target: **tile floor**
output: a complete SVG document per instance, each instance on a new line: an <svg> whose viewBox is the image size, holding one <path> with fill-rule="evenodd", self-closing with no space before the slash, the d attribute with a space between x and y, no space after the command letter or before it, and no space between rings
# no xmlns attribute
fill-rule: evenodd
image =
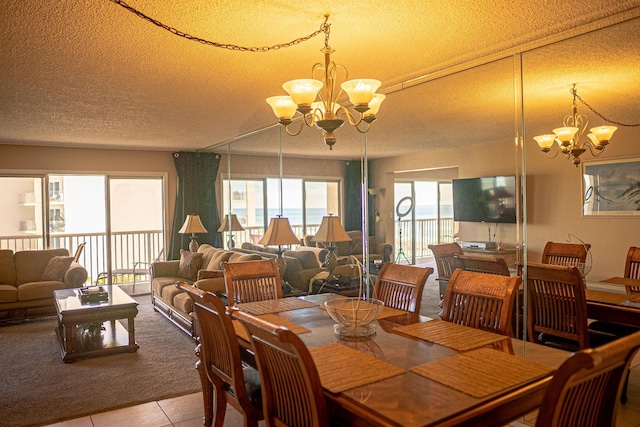
<svg viewBox="0 0 640 427"><path fill-rule="evenodd" d="M203 406L201 392L170 399L143 404L71 420L51 425L46 427L115 427L125 426L148 427L202 427ZM620 405L616 427L640 427L640 354L638 354L633 362L628 387L628 402L624 405ZM229 427L242 426L243 422L242 416L234 409L228 406L224 425ZM535 412L509 425L516 427L535 426ZM426 260L425 265L432 263L432 259ZM264 427L264 421L259 424Z"/></svg>
<svg viewBox="0 0 640 427"><path fill-rule="evenodd" d="M47 427L112 427L116 426L157 427L202 427L203 406L201 392L170 399L138 405L71 420L51 425ZM640 355L637 355L632 366L628 389L628 402L624 405L620 405L616 427L640 427ZM228 407L224 425L229 427L242 426L243 422L241 415L235 410L229 406ZM530 414L523 419L512 423L512 427L535 426L535 414ZM260 425L265 425L262 421Z"/></svg>

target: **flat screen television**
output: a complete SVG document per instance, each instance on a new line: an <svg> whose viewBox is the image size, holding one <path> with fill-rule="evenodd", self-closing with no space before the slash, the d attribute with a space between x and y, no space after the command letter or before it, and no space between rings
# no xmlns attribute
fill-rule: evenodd
<svg viewBox="0 0 640 427"><path fill-rule="evenodd" d="M495 176L486 177L459 179L452 180L454 220L464 222L511 223L516 223L516 176Z"/></svg>

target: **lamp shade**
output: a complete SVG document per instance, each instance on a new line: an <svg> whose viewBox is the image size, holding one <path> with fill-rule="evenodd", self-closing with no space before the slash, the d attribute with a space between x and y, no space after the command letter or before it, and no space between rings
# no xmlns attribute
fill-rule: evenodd
<svg viewBox="0 0 640 427"><path fill-rule="evenodd" d="M271 106L274 113L279 119L291 119L296 112L297 106L290 96L274 96L266 99L267 103Z"/></svg>
<svg viewBox="0 0 640 427"><path fill-rule="evenodd" d="M373 79L356 79L342 82L341 87L347 94L351 103L355 105L368 104L374 98L376 90L380 87L381 83L380 81Z"/></svg>
<svg viewBox="0 0 640 427"><path fill-rule="evenodd" d="M576 133L580 130L576 127L563 127L559 128L553 129L553 132L557 137L564 145L568 145L574 137Z"/></svg>
<svg viewBox="0 0 640 427"><path fill-rule="evenodd" d="M339 217L331 215L327 216L324 216L317 233L314 237L313 240L317 242L340 242L351 241L352 239L346 232L342 226Z"/></svg>
<svg viewBox="0 0 640 427"><path fill-rule="evenodd" d="M541 149L548 151L551 149L556 139L556 135L554 134L545 134L543 135L535 136L534 139L538 144Z"/></svg>
<svg viewBox="0 0 640 427"><path fill-rule="evenodd" d="M268 246L272 245L277 246L295 244L301 244L300 239L296 237L291 228L288 218L279 217L271 218L269 225L264 235L259 242L261 245Z"/></svg>
<svg viewBox="0 0 640 427"><path fill-rule="evenodd" d="M298 79L296 80L288 81L282 85L284 90L288 93L295 104L300 105L309 105L316 100L317 94L323 85L323 81L312 79Z"/></svg>
<svg viewBox="0 0 640 427"><path fill-rule="evenodd" d="M386 99L386 95L376 93L371 101L368 103L369 109L364 112L364 116L375 116L378 112L380 108L382 102Z"/></svg>
<svg viewBox="0 0 640 427"><path fill-rule="evenodd" d="M206 233L208 232L204 227L198 215L188 215L183 225L179 231L179 233L183 234L194 233Z"/></svg>
<svg viewBox="0 0 640 427"><path fill-rule="evenodd" d="M238 219L236 214L225 215L221 225L217 231L220 232L236 231L240 231L244 230ZM229 227L229 218L231 218L231 227Z"/></svg>

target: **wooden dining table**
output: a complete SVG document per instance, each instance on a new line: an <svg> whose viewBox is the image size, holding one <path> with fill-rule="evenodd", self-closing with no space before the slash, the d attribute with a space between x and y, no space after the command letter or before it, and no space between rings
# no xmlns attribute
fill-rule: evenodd
<svg viewBox="0 0 640 427"><path fill-rule="evenodd" d="M393 309L381 312L373 323L376 328L375 335L365 338L341 337L334 332L335 322L323 307L324 301L341 296L322 294L300 297L301 302L288 302L240 305L240 309L259 316L267 316L268 320L293 330L309 348L320 375L332 424L350 426L442 426L465 425L474 426L503 425L534 410L539 406L554 372L571 353L547 347ZM235 319L240 341L247 344L248 338Z"/></svg>
<svg viewBox="0 0 640 427"><path fill-rule="evenodd" d="M640 287L640 279L633 279L616 277L597 282L587 282L586 298L587 300L587 314L590 319L617 323L640 328L640 294L633 294L627 290L631 286L636 286Z"/></svg>

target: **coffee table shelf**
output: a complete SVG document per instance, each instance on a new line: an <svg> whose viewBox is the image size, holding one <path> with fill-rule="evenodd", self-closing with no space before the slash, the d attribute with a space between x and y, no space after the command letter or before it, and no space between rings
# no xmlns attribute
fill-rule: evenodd
<svg viewBox="0 0 640 427"><path fill-rule="evenodd" d="M116 286L104 286L110 295L107 301L89 304L81 302L78 289L67 289L54 291L54 296L58 318L58 325L56 332L60 346L63 362L69 363L82 358L97 357L126 352L135 352L139 347L135 342L135 336L134 319L138 312L137 307L137 302ZM97 330L89 332L84 325L91 325ZM117 319L127 319L127 329Z"/></svg>

